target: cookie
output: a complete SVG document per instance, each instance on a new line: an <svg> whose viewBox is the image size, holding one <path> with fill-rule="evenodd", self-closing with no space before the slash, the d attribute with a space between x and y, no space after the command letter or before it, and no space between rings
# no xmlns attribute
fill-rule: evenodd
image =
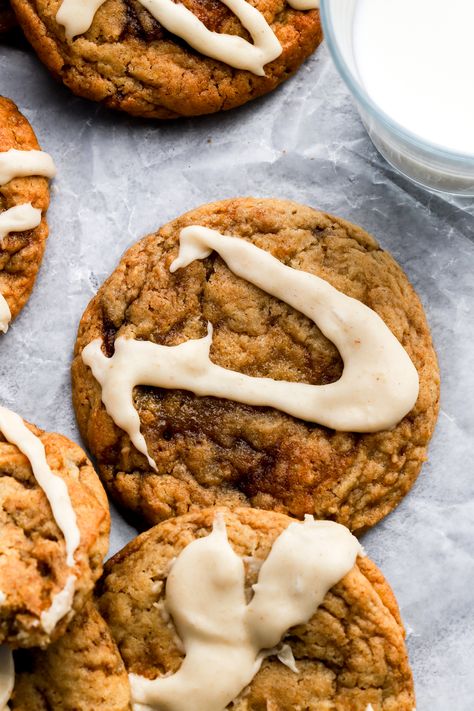
<svg viewBox="0 0 474 711"><path fill-rule="evenodd" d="M7 643L14 647L45 646L63 634L74 613L83 607L102 571L102 562L108 548L109 518L108 502L96 473L81 448L62 435L43 432L4 408L0 409L0 643Z"/></svg>
<svg viewBox="0 0 474 711"><path fill-rule="evenodd" d="M180 6L181 16L186 13L188 26L204 37L193 44L194 48L186 41L181 17L175 18L170 25L161 13L173 13L174 7L170 0L156 2L161 23L148 10L154 3L142 3L138 0L108 0L81 25L77 18L85 11L82 5L72 0L13 0L13 6L26 36L50 71L76 94L133 115L163 119L212 113L237 107L272 90L292 74L323 40L319 10L295 10L284 0L256 0L250 4L241 0L232 4L240 6L242 16L252 12L251 22L256 22L255 43L259 42L258 35L266 32L266 44L278 46L268 56L276 58L251 72L215 58L210 45L247 40L246 44L237 51L244 60L255 51L259 58L260 50L252 46L252 39L236 15L223 3L217 3L213 0L185 0ZM57 12L71 14L75 28L71 28L67 39L65 27L58 22Z"/></svg>
<svg viewBox="0 0 474 711"><path fill-rule="evenodd" d="M130 711L130 695L128 679L121 658L105 623L92 603L88 602L83 610L73 620L65 635L45 650L18 650L14 655L16 676L14 690L8 706L11 711L87 711Z"/></svg>
<svg viewBox="0 0 474 711"><path fill-rule="evenodd" d="M7 330L9 321L17 316L30 296L42 259L48 234L46 214L49 203L49 189L46 174L52 176L54 171L51 158L43 153L38 154L40 148L32 127L13 102L0 96L0 169L4 176L0 181L0 330ZM13 158L14 163L24 160L27 152L31 166L30 174L24 165L16 174L22 176L9 179L14 170L3 169L3 162L11 158L11 151L21 151L21 155ZM26 215L22 214L21 210L26 210ZM12 230L8 231L7 222Z"/></svg>
<svg viewBox="0 0 474 711"><path fill-rule="evenodd" d="M0 33L6 32L13 27L16 23L15 17L12 11L8 0L0 0Z"/></svg>
<svg viewBox="0 0 474 711"><path fill-rule="evenodd" d="M256 711L263 708L284 711L309 708L313 711L322 711L330 707L336 711L365 711L370 703L374 711L412 711L414 704L413 682L404 642L404 633L396 601L381 573L367 557L354 557L344 577L331 587L307 622L293 627L284 635L285 648L273 649L249 684L227 707L239 711ZM169 616L170 584L176 586L177 564L184 549L188 556L186 564L190 565L190 543L209 535L216 518L216 509L209 509L165 522L140 535L107 563L98 589L98 606L112 632L132 682L132 702L135 685L134 676L151 679L173 675L183 666L184 650L173 621ZM232 550L245 562L246 604L267 586L268 596L260 611L272 620L286 614L287 608L280 597L281 588L275 582L281 613L273 616L266 606L274 599L268 577L262 581L263 568L282 540L283 533L293 521L283 514L238 508L233 513L221 510ZM219 606L211 605L209 609L189 612L197 630L202 626L206 641L202 654L202 666L210 657L206 643L211 644L216 633L213 624L213 615L219 615ZM204 571L206 557L200 559L193 595L186 598L188 604L201 595L200 587L211 569L223 571L219 564ZM235 615L235 602L221 603L225 621ZM231 584L223 573L216 581L217 590L228 591ZM234 653L237 631L229 640L228 655ZM290 556L289 565L281 569L291 578L294 573ZM181 683L185 683L187 668L182 670ZM217 671L214 675L216 687L221 681ZM210 560L216 560L217 551L213 548ZM196 690L196 696L204 691L200 683ZM207 670L201 668L203 678L207 678ZM275 656L279 652L284 664ZM210 583L209 596L214 593ZM214 666L220 657L214 657Z"/></svg>
<svg viewBox="0 0 474 711"><path fill-rule="evenodd" d="M153 524L173 516L214 505L249 506L280 511L301 519L306 513L340 522L356 532L370 527L392 510L409 490L420 471L437 416L439 393L438 367L422 305L401 269L370 235L346 221L291 202L250 198L230 200L203 206L166 225L131 248L87 308L80 324L72 369L73 399L80 429L108 490L121 506L132 511L141 525ZM419 394L414 408L393 428L371 433L338 431L288 415L279 409L252 406L219 397L199 397L188 391L139 386L133 390L133 403L140 420L141 432L157 469L131 444L129 436L113 422L102 402L102 388L82 358L83 350L95 339L102 338L104 354L111 358L120 336L170 346L204 337L210 321L214 326L210 354L213 363L247 375L317 385L335 383L344 369L338 350L309 318L234 274L215 252L171 274L170 266L177 255L180 230L195 223L253 243L288 266L317 275L343 293L366 304L380 316L412 360L419 376Z"/></svg>

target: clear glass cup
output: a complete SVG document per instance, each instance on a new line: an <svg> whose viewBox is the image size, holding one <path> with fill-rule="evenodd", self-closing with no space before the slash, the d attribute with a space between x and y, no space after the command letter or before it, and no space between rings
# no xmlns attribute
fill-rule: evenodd
<svg viewBox="0 0 474 711"><path fill-rule="evenodd" d="M474 155L457 153L423 140L398 124L380 109L372 100L366 91L359 77L353 50L353 32L354 16L357 0L321 0L321 15L326 40L337 69L350 90L366 129L374 145L386 160L403 175L419 185L435 191L468 196L474 196Z"/></svg>

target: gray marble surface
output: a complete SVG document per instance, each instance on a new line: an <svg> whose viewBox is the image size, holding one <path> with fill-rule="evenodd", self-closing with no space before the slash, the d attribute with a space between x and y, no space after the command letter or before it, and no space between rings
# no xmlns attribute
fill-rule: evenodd
<svg viewBox="0 0 474 711"><path fill-rule="evenodd" d="M162 124L131 119L70 95L66 89L55 83L24 45L0 41L0 93L13 99L33 124L44 149L53 154L58 168L49 215L50 237L43 265L31 301L0 344L0 401L47 430L58 430L80 441L70 400L69 366L77 325L85 306L128 246L166 221L203 202L240 195L287 197L335 213L366 227L401 262L424 302L438 351L443 379L441 412L429 459L414 489L397 510L363 539L368 554L378 563L396 591L408 632L408 645L416 679L418 711L471 711L474 707L474 333L474 202L428 194L394 173L372 147L345 88L335 72L325 47L288 83L272 95L233 112L213 117ZM111 553L121 547L135 532L114 514Z"/></svg>

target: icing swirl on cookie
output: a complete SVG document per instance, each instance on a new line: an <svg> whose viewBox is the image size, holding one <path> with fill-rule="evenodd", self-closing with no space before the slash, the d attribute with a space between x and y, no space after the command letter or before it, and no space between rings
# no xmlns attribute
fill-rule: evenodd
<svg viewBox="0 0 474 711"><path fill-rule="evenodd" d="M11 311L7 301L4 296L0 293L0 332L6 333L8 329L9 324L11 320Z"/></svg>
<svg viewBox="0 0 474 711"><path fill-rule="evenodd" d="M4 407L0 406L0 431L8 442L16 446L29 460L34 477L46 496L51 508L54 519L65 540L67 566L72 570L75 565L74 555L80 543L80 533L77 523L76 514L72 505L66 483L59 475L53 473L47 461L44 445L41 441L26 425L20 416ZM76 578L74 574L70 574L63 589L54 596L50 607L41 613L41 625L47 634L51 633L57 624L71 609Z"/></svg>
<svg viewBox="0 0 474 711"><path fill-rule="evenodd" d="M114 355L108 359L102 352L102 339L95 339L83 349L82 358L102 387L102 401L115 423L127 432L136 448L146 456L151 466L156 468L140 429L140 420L133 403L133 388L138 385L187 390L199 396L215 396L255 406L273 407L301 419L341 431L358 432L373 432L392 428L411 410L417 400L419 388L418 373L404 348L378 315L363 303L345 295L317 276L285 265L267 252L240 238L228 236L201 226L190 226L181 230L179 254L170 267L171 273L185 267L195 260L207 258L215 249L233 273L288 304L314 321L326 337L336 345L345 365L341 379L333 383L320 386L248 376L219 366L212 362L209 355L212 342L212 326L208 325L208 335L201 339L187 341L176 346L164 346L148 341L139 341L122 337L116 338Z"/></svg>
<svg viewBox="0 0 474 711"><path fill-rule="evenodd" d="M235 68L246 70L260 76L265 76L264 66L280 56L283 50L274 32L261 13L246 0L221 0L232 11L252 37L253 44L238 36L210 31L195 15L182 4L173 0L138 0L164 28L183 39L193 48L204 55L223 62ZM64 26L66 37L71 40L78 35L85 33L91 26L96 12L106 0L63 0L56 16L57 22ZM288 0L290 5L297 10L315 9L319 7L319 0Z"/></svg>
<svg viewBox="0 0 474 711"><path fill-rule="evenodd" d="M20 232L36 228L41 223L41 210L33 207L30 201L10 208L0 213L0 240L3 240L10 232Z"/></svg>
<svg viewBox="0 0 474 711"><path fill-rule="evenodd" d="M328 591L352 569L362 550L357 540L344 526L328 521L316 521L308 515L304 522L292 522L278 537L262 566L249 604L246 599L244 562L229 545L223 513L216 516L212 533L189 544L180 554L171 568L166 585L166 605L185 648L186 655L179 670L171 676L150 679L130 673L133 711L222 711L253 680L264 658L272 654L286 632L293 626L307 623L323 601Z"/></svg>
<svg viewBox="0 0 474 711"><path fill-rule="evenodd" d="M56 173L54 163L50 155L40 150L24 150L11 149L0 153L0 186L2 187L15 178L39 176L49 178L53 178ZM19 232L34 229L40 225L42 215L41 210L34 208L30 202L17 205L0 213L0 242L11 232ZM9 305L4 296L0 293L0 331L6 334L11 318L11 313Z"/></svg>
<svg viewBox="0 0 474 711"><path fill-rule="evenodd" d="M56 169L52 157L43 151L34 149L28 150L10 149L0 153L0 185L5 185L14 178L38 176L52 179L56 174Z"/></svg>

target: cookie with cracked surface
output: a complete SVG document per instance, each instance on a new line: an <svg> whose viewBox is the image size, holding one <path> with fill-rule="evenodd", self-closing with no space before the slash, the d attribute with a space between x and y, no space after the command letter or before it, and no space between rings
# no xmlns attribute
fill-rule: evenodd
<svg viewBox="0 0 474 711"><path fill-rule="evenodd" d="M438 367L422 305L401 269L369 234L343 220L288 201L249 198L230 200L203 206L166 225L131 248L87 308L79 328L72 371L73 397L80 430L97 462L100 475L114 498L149 525L192 509L216 505L235 506L244 505L281 511L302 519L305 513L338 521L355 531L370 527L392 510L412 486L426 457L426 449L437 418L439 391ZM211 358L215 364L250 375L313 384L334 383L343 372L339 353L306 316L233 274L216 253L172 274L168 268L177 254L180 229L196 223L230 235L239 236L268 251L285 264L318 275L344 293L363 302L378 313L405 348L419 372L420 392L414 409L392 430L369 434L338 432L298 419L271 408L254 407L213 397L197 397L189 392L148 387L135 387L134 402L148 449L156 464L156 472L132 445L128 436L110 418L101 402L102 389L80 356L85 346L99 336L109 357L119 336L151 341L168 346L205 336L208 321L214 325Z"/></svg>
<svg viewBox="0 0 474 711"><path fill-rule="evenodd" d="M8 0L0 0L0 33L6 32L13 27L16 23L15 17Z"/></svg>
<svg viewBox="0 0 474 711"><path fill-rule="evenodd" d="M99 479L82 449L64 436L45 432L32 425L24 424L42 443L50 472L64 481L75 515L80 538L74 557L74 568L67 566L66 541L55 519L45 492L34 475L31 462L16 445L9 442L0 434L0 624L0 643L7 643L14 647L46 646L64 632L73 615L83 607L102 571L102 563L107 551L110 522L107 498ZM71 572L75 577L72 599L54 625L44 625L44 613L51 609L55 598L65 590ZM64 510L63 500L60 508Z"/></svg>
<svg viewBox="0 0 474 711"><path fill-rule="evenodd" d="M15 686L9 705L11 711L109 711L130 711L130 692L127 674L116 646L104 621L93 604L89 601L80 613L76 616L63 636L45 650L19 650L14 653L15 671Z"/></svg>
<svg viewBox="0 0 474 711"><path fill-rule="evenodd" d="M45 177L34 176L14 178L0 188L0 212L31 202L32 206L42 212L41 222L36 228L19 232L11 232L0 240L0 293L7 302L13 320L16 317L30 296L42 260L48 234L48 228L46 220L46 212L49 205L49 184ZM0 153L11 149L22 150L40 150L33 128L11 100L0 96Z"/></svg>
<svg viewBox="0 0 474 711"><path fill-rule="evenodd" d="M298 672L292 671L273 656L266 659L248 687L229 707L237 711L256 711L263 708L284 711L310 708L314 711L330 708L339 711L365 711L369 703L375 711L412 711L414 704L413 682L404 641L404 632L395 597L374 562L359 556L353 569L330 590L309 622L292 628L283 640L291 646ZM181 666L184 653L172 621L164 612L165 584L173 561L189 543L210 533L217 509L208 509L164 522L140 535L107 563L98 588L98 606L109 626L128 671L151 679L177 671ZM260 565L267 557L275 541L293 520L282 514L249 509L224 512L228 538L233 549L245 562L247 596L257 580Z"/></svg>
<svg viewBox="0 0 474 711"><path fill-rule="evenodd" d="M133 115L163 119L207 114L236 107L271 91L291 75L322 41L322 33L319 10L302 11L293 9L283 0L252 0L251 4L259 10L274 32L282 47L280 56L265 66L265 76L260 76L203 55L193 49L183 40L167 31L138 0L107 0L97 12L89 30L70 41L66 39L64 27L57 23L56 16L62 0L13 0L13 5L24 32L40 58L54 75L61 80L76 94L100 102L110 108L123 110ZM224 33L248 39L249 35L235 15L222 3L215 0L183 0L183 5L213 33Z"/></svg>

